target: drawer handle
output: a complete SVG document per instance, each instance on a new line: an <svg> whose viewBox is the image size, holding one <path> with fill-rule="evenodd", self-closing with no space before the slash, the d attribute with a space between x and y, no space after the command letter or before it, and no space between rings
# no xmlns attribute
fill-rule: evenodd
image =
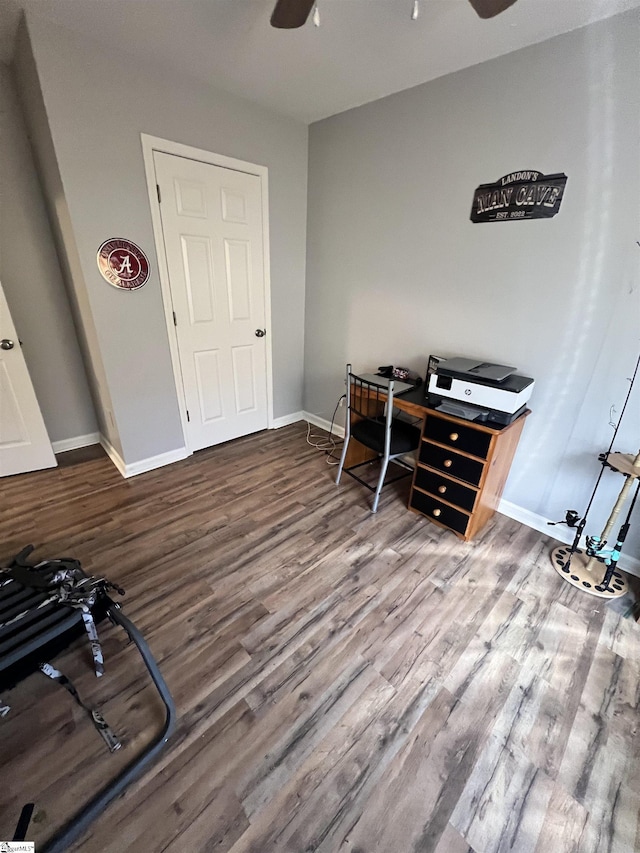
<svg viewBox="0 0 640 853"><path fill-rule="evenodd" d="M457 441L459 437L459 434L455 432L454 432L449 435L449 439L453 442Z"/></svg>
<svg viewBox="0 0 640 853"><path fill-rule="evenodd" d="M432 511L432 515L435 517L439 517L441 514L441 509L437 508Z"/></svg>
<svg viewBox="0 0 640 853"><path fill-rule="evenodd" d="M441 494L445 494L447 490L447 487L444 485L442 485L438 487L438 492Z"/></svg>
<svg viewBox="0 0 640 853"><path fill-rule="evenodd" d="M446 459L443 463L444 467L449 468L451 467L453 463L451 459Z"/></svg>

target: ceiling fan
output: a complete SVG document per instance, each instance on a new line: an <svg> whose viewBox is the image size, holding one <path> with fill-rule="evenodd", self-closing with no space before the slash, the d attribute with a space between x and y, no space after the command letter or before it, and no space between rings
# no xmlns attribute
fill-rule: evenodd
<svg viewBox="0 0 640 853"><path fill-rule="evenodd" d="M271 26L278 28L290 29L303 27L317 0L277 0L271 19ZM468 0L480 18L486 19L494 17L512 5L517 0Z"/></svg>

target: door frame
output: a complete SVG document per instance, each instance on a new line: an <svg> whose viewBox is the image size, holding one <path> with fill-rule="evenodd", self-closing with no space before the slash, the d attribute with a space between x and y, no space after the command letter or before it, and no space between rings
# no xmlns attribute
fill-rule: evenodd
<svg viewBox="0 0 640 853"><path fill-rule="evenodd" d="M264 274L265 321L267 327L266 356L267 402L267 428L272 429L274 425L273 404L272 336L268 183L268 168L180 143L141 133L142 150L156 252L158 260L158 270L176 392L185 446L190 456L193 452L189 440L187 425L187 408L181 369L176 327L173 321L173 310L160 207L156 186L155 165L153 155L156 151L256 176L260 179L262 210L262 231Z"/></svg>

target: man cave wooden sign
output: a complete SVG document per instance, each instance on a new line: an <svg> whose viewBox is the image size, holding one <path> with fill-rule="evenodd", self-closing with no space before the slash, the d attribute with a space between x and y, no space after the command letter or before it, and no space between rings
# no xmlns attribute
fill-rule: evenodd
<svg viewBox="0 0 640 853"><path fill-rule="evenodd" d="M568 177L563 173L548 175L535 171L518 171L506 175L495 183L481 185L475 190L470 218L473 223L551 218L558 213Z"/></svg>

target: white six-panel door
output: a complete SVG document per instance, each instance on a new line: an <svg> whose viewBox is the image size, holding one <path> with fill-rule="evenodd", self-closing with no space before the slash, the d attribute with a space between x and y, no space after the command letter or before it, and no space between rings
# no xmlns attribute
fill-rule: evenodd
<svg viewBox="0 0 640 853"><path fill-rule="evenodd" d="M175 320L181 373L188 416L187 428L189 449L193 451L267 428L268 418L265 318L265 278L263 244L261 182L258 176L156 151L153 156L159 193L164 244Z"/></svg>
<svg viewBox="0 0 640 853"><path fill-rule="evenodd" d="M46 429L4 293L0 282L0 476L12 475L56 466L57 464Z"/></svg>

